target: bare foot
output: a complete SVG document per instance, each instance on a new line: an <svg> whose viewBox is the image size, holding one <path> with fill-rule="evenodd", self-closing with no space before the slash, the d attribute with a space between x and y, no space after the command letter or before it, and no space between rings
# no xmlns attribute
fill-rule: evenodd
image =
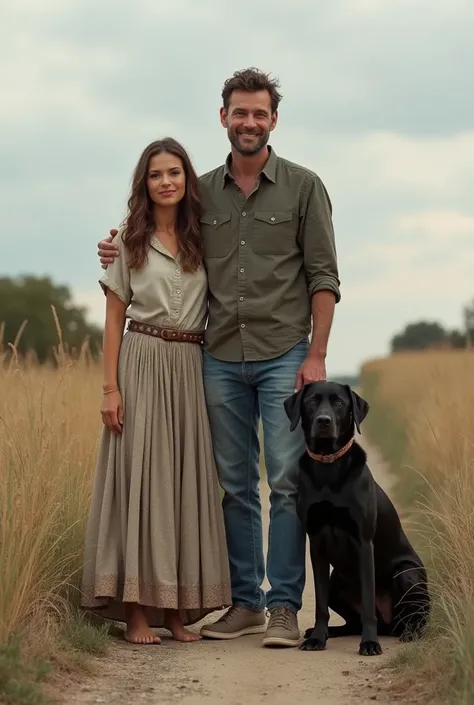
<svg viewBox="0 0 474 705"><path fill-rule="evenodd" d="M153 633L148 624L146 617L144 608L140 605L136 603L130 603L127 607L127 628L124 634L125 640L133 644L148 645L161 643L161 639Z"/></svg>
<svg viewBox="0 0 474 705"><path fill-rule="evenodd" d="M174 639L181 642L191 642L198 641L201 639L200 635L190 631L185 628L177 610L166 610L165 619L165 628L171 631Z"/></svg>

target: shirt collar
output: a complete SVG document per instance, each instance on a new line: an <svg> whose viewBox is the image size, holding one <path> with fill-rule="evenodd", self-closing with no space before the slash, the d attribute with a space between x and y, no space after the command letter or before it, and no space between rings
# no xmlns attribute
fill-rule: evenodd
<svg viewBox="0 0 474 705"><path fill-rule="evenodd" d="M175 259L171 254L162 244L158 238L153 234L150 239L150 246L158 252L168 258L174 261L179 262L181 258L181 254L180 251Z"/></svg>
<svg viewBox="0 0 474 705"><path fill-rule="evenodd" d="M262 174L270 181L275 184L276 181L276 177L277 155L271 146L268 146L269 156L259 176ZM232 159L232 155L230 152L224 164L222 187L224 188L229 179L234 180L230 170Z"/></svg>

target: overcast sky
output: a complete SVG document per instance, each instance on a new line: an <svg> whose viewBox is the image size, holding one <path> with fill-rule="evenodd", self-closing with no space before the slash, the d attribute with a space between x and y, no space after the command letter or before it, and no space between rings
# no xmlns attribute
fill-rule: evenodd
<svg viewBox="0 0 474 705"><path fill-rule="evenodd" d="M328 375L354 371L365 359L386 354L390 337L408 322L422 318L436 320L449 327L460 326L462 305L474 295L474 44L474 2L470 0L360 0L244 0L234 4L223 0L127 0L7 0L0 11L1 106L0 111L0 275L35 273L69 285L77 301L89 305L91 320L103 322L104 298L97 283L100 272L95 243L123 218L132 170L146 143L169 134L183 142L201 173L221 164L229 151L225 132L218 122L222 82L237 69L254 65L279 77L283 94L278 125L270 140L277 153L317 171L332 198L342 285L329 351Z"/></svg>

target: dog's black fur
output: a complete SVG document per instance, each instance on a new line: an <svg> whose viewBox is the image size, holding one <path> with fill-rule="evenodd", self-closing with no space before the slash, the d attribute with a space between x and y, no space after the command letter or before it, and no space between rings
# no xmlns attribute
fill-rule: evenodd
<svg viewBox="0 0 474 705"><path fill-rule="evenodd" d="M430 608L426 569L403 531L396 509L386 494L374 479L366 463L366 453L354 440L348 451L333 462L323 462L313 459L307 451L300 459L300 476L298 494L298 515L309 538L316 597L315 626L305 631L305 638L300 648L304 650L324 650L328 636L361 635L359 651L360 655L375 655L383 653L377 636L386 635L398 636L404 642L420 636L425 630ZM317 382L305 386L285 401L285 408L293 431L301 420L307 448L311 454L328 456L344 448L354 438L354 426L360 434L360 425L368 413L369 405L347 385L331 382ZM347 622L342 626L329 628L329 607ZM330 564L334 570L330 576Z"/></svg>

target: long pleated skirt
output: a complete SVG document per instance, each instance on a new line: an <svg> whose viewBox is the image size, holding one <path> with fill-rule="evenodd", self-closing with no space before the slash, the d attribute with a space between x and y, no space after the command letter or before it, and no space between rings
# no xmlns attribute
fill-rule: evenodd
<svg viewBox="0 0 474 705"><path fill-rule="evenodd" d="M119 382L124 408L124 422L121 436L117 436L104 427L101 438L86 535L82 589L82 606L103 617L125 622L124 602L135 602L145 606L150 626L164 627L164 609L179 609L184 624L196 623L208 613L231 605L230 578L220 494L206 408L202 375L202 351L197 344L168 342L141 333L127 332L123 339L119 361Z"/></svg>

